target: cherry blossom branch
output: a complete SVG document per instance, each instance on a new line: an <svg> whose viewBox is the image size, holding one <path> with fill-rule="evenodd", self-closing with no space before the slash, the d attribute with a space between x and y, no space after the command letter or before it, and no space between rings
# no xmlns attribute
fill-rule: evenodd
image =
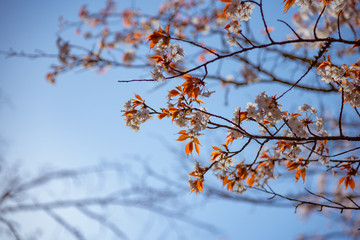
<svg viewBox="0 0 360 240"><path fill-rule="evenodd" d="M185 71L180 74L175 75L170 77L167 77L164 79L168 80L183 76L184 75L192 72L204 67L204 66L217 61L221 59L228 58L238 54L242 53L256 49L260 49L270 47L268 46L284 45L303 42L304 43L325 42L330 44L336 42L340 42L346 44L357 44L357 42L355 41L331 38L318 38L316 39L309 39L293 40L289 40L278 42L273 42L268 44L264 44L259 46L254 46L230 53L228 54L222 55L190 69ZM134 79L132 80L118 80L118 82L126 82L147 81L157 81L153 79ZM313 66L317 65L313 62ZM312 69L308 69L308 71L306 72L308 72Z"/></svg>
<svg viewBox="0 0 360 240"><path fill-rule="evenodd" d="M304 188L307 192L314 196L315 196L319 198L321 198L327 201L336 205L338 205L343 208L346 208L346 206L338 202L336 202L327 198L326 197L322 195L316 194L312 192L306 188ZM359 209L360 211L360 207L358 207Z"/></svg>
<svg viewBox="0 0 360 240"><path fill-rule="evenodd" d="M262 0L260 0L260 4L259 5L261 16L265 29L265 31L269 39L273 44L274 42L275 41L271 38L267 25L267 23L266 23L264 15L263 10Z"/></svg>
<svg viewBox="0 0 360 240"><path fill-rule="evenodd" d="M344 101L344 92L342 89L341 94L341 107L339 117L338 124L339 122L339 128L340 136L344 135L343 134L342 127L342 117L343 113Z"/></svg>
<svg viewBox="0 0 360 240"><path fill-rule="evenodd" d="M326 6L325 4L317 19L315 23L315 24L313 31L314 37L316 40L317 36L316 31L318 23L319 23L320 19L326 8Z"/></svg>
<svg viewBox="0 0 360 240"><path fill-rule="evenodd" d="M197 47L201 48L218 57L221 56L213 50L206 47L202 45L196 43L192 41L190 41L186 39L178 38L174 37L170 37L170 39L171 39L184 42L188 43Z"/></svg>
<svg viewBox="0 0 360 240"><path fill-rule="evenodd" d="M337 16L337 26L339 39L342 39L340 28L340 17L342 13L340 11Z"/></svg>
<svg viewBox="0 0 360 240"><path fill-rule="evenodd" d="M294 29L286 22L282 20L278 19L277 21L279 21L283 23L288 27L289 27L291 31L295 34L298 39L302 39Z"/></svg>
<svg viewBox="0 0 360 240"><path fill-rule="evenodd" d="M309 201L305 200L301 200L296 198L294 198L277 193L271 189L269 185L266 185L269 187L270 191L265 189L266 188L261 189L261 188L252 187L255 189L273 195L273 197L279 197L293 202L297 202L298 204L296 207L296 208L301 205L306 204L312 205L320 207L320 210L324 209L322 208L338 209L342 211L347 210L360 210L360 208L359 207L355 207L345 206L339 203L336 203L337 206L325 204L314 202Z"/></svg>

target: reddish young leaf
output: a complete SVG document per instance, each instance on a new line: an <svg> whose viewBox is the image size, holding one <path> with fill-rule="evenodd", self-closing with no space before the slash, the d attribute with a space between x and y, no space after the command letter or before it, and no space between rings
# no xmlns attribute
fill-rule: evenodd
<svg viewBox="0 0 360 240"><path fill-rule="evenodd" d="M180 136L177 140L178 141L183 141L189 138L190 137L186 134L184 134Z"/></svg>
<svg viewBox="0 0 360 240"><path fill-rule="evenodd" d="M253 186L255 178L255 174L252 174L250 178L249 176L247 179L247 183L251 188Z"/></svg>
<svg viewBox="0 0 360 240"><path fill-rule="evenodd" d="M135 94L135 97L141 101L144 101L139 95Z"/></svg>
<svg viewBox="0 0 360 240"><path fill-rule="evenodd" d="M169 96L173 97L179 95L180 93L176 90L172 90L170 91L169 92Z"/></svg>
<svg viewBox="0 0 360 240"><path fill-rule="evenodd" d="M306 169L304 168L301 169L296 172L299 172L300 177L304 180L302 181L305 182L306 173Z"/></svg>
<svg viewBox="0 0 360 240"><path fill-rule="evenodd" d="M218 151L222 152L222 151L219 147L213 146L212 147L213 149Z"/></svg>
<svg viewBox="0 0 360 240"><path fill-rule="evenodd" d="M354 191L355 186L355 182L353 178L350 178L350 181L349 185L350 183L350 188Z"/></svg>
<svg viewBox="0 0 360 240"><path fill-rule="evenodd" d="M189 142L185 147L185 151L187 155L188 158L189 154L191 154L192 156L193 146L193 142Z"/></svg>
<svg viewBox="0 0 360 240"><path fill-rule="evenodd" d="M346 177L342 177L339 181L338 183L338 187L342 184Z"/></svg>
<svg viewBox="0 0 360 240"><path fill-rule="evenodd" d="M199 156L200 150L200 149L198 141L194 141L195 149ZM195 140L195 139L194 138L194 140ZM196 140L197 140L197 139L196 138Z"/></svg>
<svg viewBox="0 0 360 240"><path fill-rule="evenodd" d="M352 47L352 49L356 47L359 47L360 45L360 39L357 39L356 42Z"/></svg>
<svg viewBox="0 0 360 240"><path fill-rule="evenodd" d="M296 0L284 0L283 3L285 2L284 11L285 13L289 10L292 5L294 5L295 1Z"/></svg>
<svg viewBox="0 0 360 240"><path fill-rule="evenodd" d="M268 153L266 152L262 152L262 155L259 157L262 158L270 159L270 157Z"/></svg>

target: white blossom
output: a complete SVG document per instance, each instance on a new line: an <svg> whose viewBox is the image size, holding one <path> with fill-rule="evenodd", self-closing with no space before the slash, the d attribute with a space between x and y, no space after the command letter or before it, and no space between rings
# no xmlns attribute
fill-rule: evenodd
<svg viewBox="0 0 360 240"><path fill-rule="evenodd" d="M179 115L176 117L177 118L173 120L173 123L179 127L186 127L188 126L188 122L189 120L183 115Z"/></svg>
<svg viewBox="0 0 360 240"><path fill-rule="evenodd" d="M166 51L168 47L168 45L164 43L163 39L159 39L159 40L154 46L155 51L159 52L160 54L166 52Z"/></svg>
<svg viewBox="0 0 360 240"><path fill-rule="evenodd" d="M305 104L299 107L298 108L299 112L309 112L309 110L312 114L316 114L317 113L317 109L312 106L308 105L309 104Z"/></svg>
<svg viewBox="0 0 360 240"><path fill-rule="evenodd" d="M259 111L256 109L257 105L250 102L248 104L247 102L247 107L244 109L247 111L247 115L250 119L251 118L257 119L259 114Z"/></svg>
<svg viewBox="0 0 360 240"><path fill-rule="evenodd" d="M234 19L238 19L241 21L247 21L252 18L251 17L252 12L255 7L256 6L250 3L245 3L240 0L232 0L232 1L228 6L226 10L226 11L230 16L230 18Z"/></svg>
<svg viewBox="0 0 360 240"><path fill-rule="evenodd" d="M193 111L191 117L192 121L191 122L191 129L195 132L199 132L205 129L206 128L210 118L210 114L206 114L207 110L206 108L199 107L201 111Z"/></svg>
<svg viewBox="0 0 360 240"><path fill-rule="evenodd" d="M302 8L303 8L307 9L311 4L311 0L296 0L296 1L295 3Z"/></svg>
<svg viewBox="0 0 360 240"><path fill-rule="evenodd" d="M316 129L319 133L324 127L324 123L322 118L321 117L317 117L317 121L315 123L316 125Z"/></svg>
<svg viewBox="0 0 360 240"><path fill-rule="evenodd" d="M231 137L233 139L238 139L238 138L243 136L243 135L240 131L239 126L240 122L240 108L238 107L237 106L233 114L233 116L232 123L233 121L232 128L235 128L230 130L229 129L227 137ZM238 128L239 130L237 130Z"/></svg>
<svg viewBox="0 0 360 240"><path fill-rule="evenodd" d="M226 38L229 45L232 46L238 46L238 44L234 37L232 36L230 32L227 32L225 35Z"/></svg>
<svg viewBox="0 0 360 240"><path fill-rule="evenodd" d="M236 159L231 158L224 154L220 154L214 161L215 161L213 167L213 171L216 171L222 173L220 174L225 174L227 171L229 167L234 166L235 160Z"/></svg>
<svg viewBox="0 0 360 240"><path fill-rule="evenodd" d="M132 101L130 100L126 102L125 101L124 108L125 113L126 112L132 110Z"/></svg>
<svg viewBox="0 0 360 240"><path fill-rule="evenodd" d="M283 114L281 110L274 99L272 97L268 97L265 92L262 92L256 97L255 102L258 104L259 110L264 112L264 116L270 123L275 124L280 121L282 120L282 116Z"/></svg>
<svg viewBox="0 0 360 240"><path fill-rule="evenodd" d="M181 48L179 44L170 44L169 47L169 51L168 55L169 59L171 59L174 63L181 59L183 58L181 57L183 57L185 53L183 49Z"/></svg>
<svg viewBox="0 0 360 240"><path fill-rule="evenodd" d="M240 194L241 193L243 193L246 189L244 183L241 181L236 181L233 187L233 191Z"/></svg>
<svg viewBox="0 0 360 240"><path fill-rule="evenodd" d="M233 21L230 23L229 24L228 30L233 33L237 35L239 35L241 32L241 26L237 21Z"/></svg>
<svg viewBox="0 0 360 240"><path fill-rule="evenodd" d="M166 80L162 73L163 69L161 66L156 66L151 74L153 79L158 82L164 82Z"/></svg>
<svg viewBox="0 0 360 240"><path fill-rule="evenodd" d="M140 128L140 124L141 124L152 118L151 114L150 116L150 112L147 108L143 108L139 110L138 110L130 116L126 116L124 120L125 120L127 126L131 128L130 129L134 130L137 132ZM127 105L127 103L124 104ZM126 105L125 108L127 107Z"/></svg>
<svg viewBox="0 0 360 240"><path fill-rule="evenodd" d="M295 117L291 116L288 121L288 125L290 126L291 130L294 134L295 136L300 137L308 137L308 135L306 131L305 132L304 124Z"/></svg>

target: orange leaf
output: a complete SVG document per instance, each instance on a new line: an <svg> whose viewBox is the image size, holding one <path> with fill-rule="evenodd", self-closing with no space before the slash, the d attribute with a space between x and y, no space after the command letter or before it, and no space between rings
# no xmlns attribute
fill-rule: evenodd
<svg viewBox="0 0 360 240"><path fill-rule="evenodd" d="M178 141L183 141L189 138L190 137L186 134L184 134L180 136L177 140Z"/></svg>
<svg viewBox="0 0 360 240"><path fill-rule="evenodd" d="M300 171L298 170L295 175L296 181L297 182L299 180L300 176Z"/></svg>
<svg viewBox="0 0 360 240"><path fill-rule="evenodd" d="M161 113L163 114L159 114L158 117L160 119L162 119L168 115L167 113Z"/></svg>
<svg viewBox="0 0 360 240"><path fill-rule="evenodd" d="M227 186L227 190L232 191L233 189L233 187L235 183L234 181L229 181L231 182L228 182Z"/></svg>
<svg viewBox="0 0 360 240"><path fill-rule="evenodd" d="M170 111L168 112L174 113L178 111L178 108L172 107L171 106L168 110Z"/></svg>
<svg viewBox="0 0 360 240"><path fill-rule="evenodd" d="M195 149L199 156L199 154L200 150L199 145L196 141L195 143L194 141Z"/></svg>
<svg viewBox="0 0 360 240"><path fill-rule="evenodd" d="M187 155L188 158L189 154L191 154L192 156L193 146L193 142L189 142L185 147L185 151Z"/></svg>
<svg viewBox="0 0 360 240"><path fill-rule="evenodd" d="M320 0L320 2L324 2L324 6L330 4L331 2L331 0Z"/></svg>
<svg viewBox="0 0 360 240"><path fill-rule="evenodd" d="M200 143L198 139L196 138L193 139L194 143L196 143L200 145Z"/></svg>
<svg viewBox="0 0 360 240"><path fill-rule="evenodd" d="M172 121L177 117L180 112L181 111L177 111L173 113L172 117Z"/></svg>
<svg viewBox="0 0 360 240"><path fill-rule="evenodd" d="M170 93L169 94L171 97L176 96L180 94L177 90L172 90L168 92Z"/></svg>
<svg viewBox="0 0 360 240"><path fill-rule="evenodd" d="M135 97L140 100L143 101L144 101L139 95L135 94Z"/></svg>
<svg viewBox="0 0 360 240"><path fill-rule="evenodd" d="M259 158L265 158L269 159L270 157L268 153L267 152L263 152L261 157Z"/></svg>
<svg viewBox="0 0 360 240"><path fill-rule="evenodd" d="M214 160L219 156L221 155L217 152L214 153L216 154L213 154L214 152L210 155L213 155L211 159L213 161Z"/></svg>
<svg viewBox="0 0 360 240"><path fill-rule="evenodd" d="M121 116L130 116L137 112L137 110L131 110L126 112Z"/></svg>
<svg viewBox="0 0 360 240"><path fill-rule="evenodd" d="M323 69L327 66L330 66L332 64L328 61L325 61L319 65L318 68L319 69Z"/></svg>
<svg viewBox="0 0 360 240"><path fill-rule="evenodd" d="M355 182L353 178L350 178L349 182L350 188L354 191L355 186Z"/></svg>
<svg viewBox="0 0 360 240"><path fill-rule="evenodd" d="M160 39L164 39L163 40L164 45L167 45L169 41L170 37L169 37L168 33L161 29L161 27L159 27L159 30L156 30L151 34L147 37L148 41L150 41L150 48L152 48L158 43ZM167 29L168 31L168 28Z"/></svg>
<svg viewBox="0 0 360 240"><path fill-rule="evenodd" d="M213 146L212 147L213 149L218 151L222 152L222 151L219 147Z"/></svg>
<svg viewBox="0 0 360 240"><path fill-rule="evenodd" d="M357 39L356 42L352 47L352 49L356 47L359 47L360 45L360 39Z"/></svg>
<svg viewBox="0 0 360 240"><path fill-rule="evenodd" d="M218 151L213 151L211 154L211 156L216 154L220 154L220 152Z"/></svg>
<svg viewBox="0 0 360 240"><path fill-rule="evenodd" d="M346 177L345 180L344 185L345 183L346 190L348 188L350 180L349 177Z"/></svg>
<svg viewBox="0 0 360 240"><path fill-rule="evenodd" d="M226 175L222 180L223 180L223 186L225 186L229 181Z"/></svg>
<svg viewBox="0 0 360 240"><path fill-rule="evenodd" d="M301 178L302 177L304 183L305 181L306 173L306 169L304 168L303 167L300 171L299 169L300 173Z"/></svg>
<svg viewBox="0 0 360 240"><path fill-rule="evenodd" d="M255 178L255 174L252 174L251 177L250 176L247 180L247 184L251 187L253 186Z"/></svg>
<svg viewBox="0 0 360 240"><path fill-rule="evenodd" d="M286 166L288 169L288 171L291 171L297 168L298 166L298 164L296 162L288 161L286 165Z"/></svg>
<svg viewBox="0 0 360 240"><path fill-rule="evenodd" d="M200 99L196 99L196 102L200 105L201 103L205 103Z"/></svg>
<svg viewBox="0 0 360 240"><path fill-rule="evenodd" d="M338 183L338 187L342 184L346 177L342 177L339 181Z"/></svg>
<svg viewBox="0 0 360 240"><path fill-rule="evenodd" d="M154 59L155 59L155 60L157 63L164 62L164 58L162 56L158 55L155 55L149 58Z"/></svg>
<svg viewBox="0 0 360 240"><path fill-rule="evenodd" d="M197 180L196 186L199 191L202 192L203 192L203 181Z"/></svg>
<svg viewBox="0 0 360 240"><path fill-rule="evenodd" d="M284 11L285 13L289 10L292 5L294 5L295 1L296 0L284 0L283 3L285 2Z"/></svg>

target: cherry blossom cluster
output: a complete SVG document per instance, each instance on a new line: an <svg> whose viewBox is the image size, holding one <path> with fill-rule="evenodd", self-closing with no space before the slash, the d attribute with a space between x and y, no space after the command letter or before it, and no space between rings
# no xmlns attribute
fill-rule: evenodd
<svg viewBox="0 0 360 240"><path fill-rule="evenodd" d="M342 10L346 7L348 7L351 3L351 1L343 0L331 0L329 6L336 12L338 12ZM297 5L304 9L309 9L312 5L316 4L316 1L312 0L296 0L295 3Z"/></svg>
<svg viewBox="0 0 360 240"><path fill-rule="evenodd" d="M252 18L251 17L252 12L255 7L252 3L245 3L240 0L234 0L230 1L223 1L226 2L230 2L225 6L224 11L224 12L228 14L232 20L232 22L231 22L224 27L227 31L226 35L225 36L229 45L232 46L237 46L238 44L235 38L235 36L239 35L241 32L241 26L238 21L238 20L243 21L247 21ZM232 34L233 32L234 36Z"/></svg>
<svg viewBox="0 0 360 240"><path fill-rule="evenodd" d="M334 83L341 87L341 91L343 92L344 96L344 102L348 102L353 107L360 107L360 66L357 64L352 65L349 67L345 64L339 67L331 63L330 57L328 57L328 60L324 62L318 67L317 72L318 75L321 76L321 80L329 84Z"/></svg>
<svg viewBox="0 0 360 240"><path fill-rule="evenodd" d="M213 159L214 163L212 168L214 172L217 172L223 175L228 171L229 167L230 167L234 166L235 160L234 158L229 157L227 153L221 153Z"/></svg>
<svg viewBox="0 0 360 240"><path fill-rule="evenodd" d="M251 17L252 12L255 7L252 3L245 3L240 0L232 0L230 4L228 4L225 10L229 15L231 19L238 19L241 21L247 21L252 18Z"/></svg>
<svg viewBox="0 0 360 240"><path fill-rule="evenodd" d="M225 28L227 30L227 34L226 32L225 36L229 45L232 46L237 46L238 44L235 38L235 36L239 35L241 32L241 26L237 20L232 20L232 22L226 25Z"/></svg>
<svg viewBox="0 0 360 240"><path fill-rule="evenodd" d="M252 120L259 123L260 132L264 135L268 134L265 125L269 127L274 126L281 121L284 121L290 130L283 130L283 136L307 138L311 129L319 135L322 136L326 136L329 134L324 130L323 119L318 117L316 109L312 106L305 104L297 109L306 116L302 119L300 119L301 114L297 113L289 114L281 110L281 106L276 99L276 95L270 98L264 91L255 98L255 104L250 102L246 105L245 112L241 112L239 107L236 108L232 122L233 122L233 126L229 131L227 137L234 140L244 136L244 131L240 126L242 120Z"/></svg>
<svg viewBox="0 0 360 240"><path fill-rule="evenodd" d="M188 129L189 135L193 134L196 136L198 136L200 132L206 129L209 121L210 120L210 116L211 115L207 114L207 109L202 107L199 107L200 111L193 111L191 114L191 126L189 130Z"/></svg>
<svg viewBox="0 0 360 240"><path fill-rule="evenodd" d="M243 134L241 130L240 131L241 117L242 113L239 107L236 107L235 112L234 110L233 116L232 123L233 121L232 127L228 132L227 138L232 140L230 141L232 141L241 137L243 137Z"/></svg>
<svg viewBox="0 0 360 240"><path fill-rule="evenodd" d="M177 62L182 59L185 53L184 51L179 44L170 44L169 41L165 41L161 38L155 45L154 47L157 54L158 54L156 59L157 63L152 72L151 73L153 79L159 82L161 82L165 81L165 78L163 74L163 71L168 69L168 66Z"/></svg>
<svg viewBox="0 0 360 240"><path fill-rule="evenodd" d="M348 76L345 80L341 82L341 86L342 90L344 93L344 101L349 103L352 107L360 107L360 66L358 65L352 65L347 72Z"/></svg>
<svg viewBox="0 0 360 240"><path fill-rule="evenodd" d="M360 14L359 10L355 6L357 0L331 0L330 4L326 5L326 15L323 19L322 27L318 27L316 30L317 37L326 38L332 34L337 32L339 27L342 25L357 24L356 19L360 19ZM304 38L312 38L314 33L313 26L318 16L324 7L324 5L318 1L310 0L296 0L295 4L302 7L301 8L298 13L293 16L293 22L297 28L296 31L298 35ZM294 46L298 48L305 46L308 48L316 48L321 47L321 43L317 42L311 43L295 43ZM336 21L339 16L341 20L340 22ZM290 36L287 38L291 39L294 38ZM338 22L340 25L338 27Z"/></svg>
<svg viewBox="0 0 360 240"><path fill-rule="evenodd" d="M152 80L153 79L158 82L164 82L166 79L164 75L163 74L163 66L159 65L158 65L154 67L153 71L149 72L151 73Z"/></svg>
<svg viewBox="0 0 360 240"><path fill-rule="evenodd" d="M254 119L258 122L262 122L266 119L268 121L273 125L282 120L282 116L283 114L281 110L281 105L278 104L275 98L276 97L270 97L264 92L262 92L256 97L255 102L258 104L248 103L247 106L245 110L247 111L247 116Z"/></svg>
<svg viewBox="0 0 360 240"><path fill-rule="evenodd" d="M122 115L126 117L124 119L126 123L126 126L131 127L129 128L136 131L136 132L140 129L140 125L148 120L149 120L153 118L150 114L150 113L149 109L144 106L139 109L140 110L135 109L135 107L132 100L130 100L124 104L124 109L125 113L126 114Z"/></svg>

